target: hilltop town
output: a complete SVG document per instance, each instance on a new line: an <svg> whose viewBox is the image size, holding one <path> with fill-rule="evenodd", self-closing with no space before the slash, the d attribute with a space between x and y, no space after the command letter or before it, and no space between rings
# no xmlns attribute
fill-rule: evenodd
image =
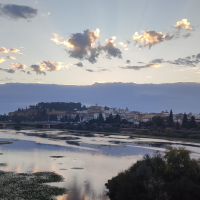
<svg viewBox="0 0 200 200"><path fill-rule="evenodd" d="M71 103L73 102L67 103L61 102L43 103L43 102L36 105L32 105L24 109L19 107L17 111L8 113L7 119L13 120L14 116L21 116L22 120L31 121L39 121L70 122L87 122L93 119L98 119L100 112L105 121L111 114L113 118L118 114L122 120L127 120L127 122L131 123L137 126L141 122L145 122L152 121L152 118L156 116L157 117L167 118L170 114L170 112L166 110L159 113L144 113L137 111L130 111L127 106L126 109L114 108L110 108L106 106L100 106L97 104L93 106L86 107L80 103ZM184 113L180 113L176 114L173 114L173 121L181 125L184 117ZM186 118L191 119L192 115L194 117L196 122L200 122L200 114L188 113Z"/></svg>

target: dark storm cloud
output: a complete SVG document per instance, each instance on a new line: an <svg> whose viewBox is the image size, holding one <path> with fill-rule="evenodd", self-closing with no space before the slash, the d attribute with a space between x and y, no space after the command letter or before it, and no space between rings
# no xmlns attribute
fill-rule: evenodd
<svg viewBox="0 0 200 200"><path fill-rule="evenodd" d="M75 64L73 64L79 67L84 67L82 63L83 62L79 62Z"/></svg>
<svg viewBox="0 0 200 200"><path fill-rule="evenodd" d="M19 19L30 19L36 16L37 14L37 9L31 8L33 7L19 5L11 4L4 4L6 5L1 5L0 8L0 16L1 16L16 20Z"/></svg>
<svg viewBox="0 0 200 200"><path fill-rule="evenodd" d="M129 60L127 60L126 63L129 64L132 62Z"/></svg>
<svg viewBox="0 0 200 200"><path fill-rule="evenodd" d="M46 73L44 72L42 67L38 65L31 65L30 68L32 71L36 72L36 74L41 74L46 75Z"/></svg>

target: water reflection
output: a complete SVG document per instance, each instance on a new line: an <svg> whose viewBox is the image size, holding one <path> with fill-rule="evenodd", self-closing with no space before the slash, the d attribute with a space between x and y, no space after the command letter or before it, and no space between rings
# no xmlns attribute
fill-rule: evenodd
<svg viewBox="0 0 200 200"><path fill-rule="evenodd" d="M72 183L69 187L69 191L68 194L57 197L57 200L96 200L94 199L103 200L109 200L109 199L106 195L106 191L102 191L101 193L97 194L96 194L94 189L91 185L90 181L85 181L83 185L79 186L78 182L76 177L74 177L74 179Z"/></svg>

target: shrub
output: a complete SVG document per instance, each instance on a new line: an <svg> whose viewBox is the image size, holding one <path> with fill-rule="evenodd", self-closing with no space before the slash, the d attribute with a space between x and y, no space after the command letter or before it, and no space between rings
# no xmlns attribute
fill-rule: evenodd
<svg viewBox="0 0 200 200"><path fill-rule="evenodd" d="M108 195L111 200L179 200L177 199L186 200L199 200L200 192L200 161L190 158L190 152L181 147L177 148L171 148L167 149L164 156L157 152L151 157L148 155L144 156L142 160L139 161L127 170L118 174L118 175L110 180L105 184L108 190Z"/></svg>

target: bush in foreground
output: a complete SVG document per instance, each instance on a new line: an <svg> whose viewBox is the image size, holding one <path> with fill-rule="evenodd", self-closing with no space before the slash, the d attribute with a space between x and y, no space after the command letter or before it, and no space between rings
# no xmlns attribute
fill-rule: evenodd
<svg viewBox="0 0 200 200"><path fill-rule="evenodd" d="M127 170L118 174L119 175L107 181L106 186L108 190L108 195L111 200L175 200L181 199L182 200L199 200L200 196L200 161L190 157L190 152L184 148L180 147L178 148L168 148L163 156L157 152L151 157L148 155L144 156L143 159L132 166Z"/></svg>

